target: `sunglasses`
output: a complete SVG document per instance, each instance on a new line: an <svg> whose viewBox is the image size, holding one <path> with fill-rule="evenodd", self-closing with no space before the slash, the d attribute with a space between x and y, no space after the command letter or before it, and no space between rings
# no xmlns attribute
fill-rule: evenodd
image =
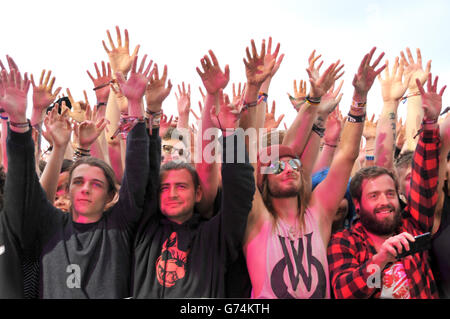
<svg viewBox="0 0 450 319"><path fill-rule="evenodd" d="M291 166L293 170L300 171L301 163L301 161L297 158L293 158L295 159L291 159L288 161L278 161L274 162L268 167L269 171L268 173L276 174L280 174L282 172L286 169L286 163L287 163Z"/></svg>
<svg viewBox="0 0 450 319"><path fill-rule="evenodd" d="M186 150L182 149L175 148L174 146L170 145L163 145L162 148L165 153L169 154L173 154L174 152L178 152L179 156L186 156L188 155Z"/></svg>

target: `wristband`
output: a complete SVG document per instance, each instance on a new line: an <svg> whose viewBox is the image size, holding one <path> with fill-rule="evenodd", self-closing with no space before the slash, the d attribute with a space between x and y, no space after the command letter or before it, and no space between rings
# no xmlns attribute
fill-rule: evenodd
<svg viewBox="0 0 450 319"><path fill-rule="evenodd" d="M258 101L253 101L255 102L245 103L244 103L242 108L241 111L242 112L246 110L250 107L255 107L258 103Z"/></svg>
<svg viewBox="0 0 450 319"><path fill-rule="evenodd" d="M321 97L315 98L313 98L308 95L305 97L305 101L310 103L311 104L320 104L321 100Z"/></svg>
<svg viewBox="0 0 450 319"><path fill-rule="evenodd" d="M114 82L112 81L108 81L110 82L107 82L98 86L93 88L94 91L101 89L107 86L110 86L108 85Z"/></svg>
<svg viewBox="0 0 450 319"><path fill-rule="evenodd" d="M0 115L0 119L4 120L8 120L9 119L8 116L4 116Z"/></svg>
<svg viewBox="0 0 450 319"><path fill-rule="evenodd" d="M312 131L316 133L322 138L324 136L325 128L317 126L316 124L313 124L312 129Z"/></svg>
<svg viewBox="0 0 450 319"><path fill-rule="evenodd" d="M10 126L12 126L18 128L26 128L31 127L30 119L29 121L27 118L27 122L22 123L18 123L10 121L9 120Z"/></svg>
<svg viewBox="0 0 450 319"><path fill-rule="evenodd" d="M324 143L324 145L334 148L335 148L338 146L333 144Z"/></svg>
<svg viewBox="0 0 450 319"><path fill-rule="evenodd" d="M258 102L262 97L262 101L267 102L268 96L269 95L263 92L259 92L258 98Z"/></svg>
<svg viewBox="0 0 450 319"><path fill-rule="evenodd" d="M360 123L365 121L365 118L366 114L364 114L360 116L353 115L349 113L348 112L347 120L348 122L355 123Z"/></svg>
<svg viewBox="0 0 450 319"><path fill-rule="evenodd" d="M352 100L351 107L352 108L362 108L366 107L367 103L368 102L358 102L354 100Z"/></svg>
<svg viewBox="0 0 450 319"><path fill-rule="evenodd" d="M411 97L416 96L420 96L421 94L419 90L418 92L410 93L404 97L403 97L400 99L404 105L405 102L406 104L406 100Z"/></svg>
<svg viewBox="0 0 450 319"><path fill-rule="evenodd" d="M373 160L375 159L374 155L367 155L365 156L366 160L374 161Z"/></svg>
<svg viewBox="0 0 450 319"><path fill-rule="evenodd" d="M101 106L105 106L108 104L104 102L101 102L97 104L97 108Z"/></svg>

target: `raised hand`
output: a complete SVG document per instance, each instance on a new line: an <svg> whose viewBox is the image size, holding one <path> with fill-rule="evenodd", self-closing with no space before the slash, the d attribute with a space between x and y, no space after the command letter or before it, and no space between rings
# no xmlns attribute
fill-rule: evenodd
<svg viewBox="0 0 450 319"><path fill-rule="evenodd" d="M339 79L345 72L340 73L344 65L340 65L340 59L335 63L331 64L325 72L320 76L319 69L322 64L322 62L317 69L314 66L314 62L321 56L318 56L310 61L310 66L306 70L308 74L311 87L310 93L310 97L315 98L319 98L326 94L329 89L334 85L335 81Z"/></svg>
<svg viewBox="0 0 450 319"><path fill-rule="evenodd" d="M421 52L418 47L416 51L417 55L417 61L414 61L410 48L406 48L407 59L403 51L400 52L402 61L405 67L404 73L406 78L412 78L413 80L409 82L408 87L410 93L415 93L419 90L415 80L417 77L423 85L427 79L431 69L431 59L427 63L426 69L424 71L422 64L422 59Z"/></svg>
<svg viewBox="0 0 450 319"><path fill-rule="evenodd" d="M389 68L389 62L387 59L385 64L386 66L384 74L384 78L383 80L381 74L378 74L378 79L380 83L382 91L383 102L396 102L397 104L406 91L412 75L404 76L404 63L403 58L399 65L399 60L398 56L395 60L394 66L391 74Z"/></svg>
<svg viewBox="0 0 450 319"><path fill-rule="evenodd" d="M97 63L93 63L95 67L97 78L93 77L89 70L86 71L88 75L91 79L94 85L94 88L97 99L97 103L106 103L110 92L110 83L112 79L110 62L108 63L106 68L104 61L101 62L102 68L102 73L100 73Z"/></svg>
<svg viewBox="0 0 450 319"><path fill-rule="evenodd" d="M19 123L25 123L27 120L26 116L27 102L27 96L30 85L30 81L29 81L26 72L23 78L18 70L12 69L9 74L4 68L1 72L0 94L3 108L8 115L10 122Z"/></svg>
<svg viewBox="0 0 450 319"><path fill-rule="evenodd" d="M90 104L89 103L86 91L84 89L83 91L85 102L79 101L75 101L73 97L69 88L66 89L71 106L71 110L69 110L69 114L71 118L78 122L82 122L86 119L85 114L86 110L86 106Z"/></svg>
<svg viewBox="0 0 450 319"><path fill-rule="evenodd" d="M53 102L56 98L62 88L58 87L52 94L53 86L55 81L55 77L52 77L49 84L49 81L52 71L49 70L44 81L44 77L47 70L43 70L41 74L38 87L34 80L33 74L30 75L31 81L33 88L33 108L38 114L42 114Z"/></svg>
<svg viewBox="0 0 450 319"><path fill-rule="evenodd" d="M203 72L196 66L196 70L200 77L202 81L204 86L208 93L213 95L217 93L220 89L224 89L227 85L230 77L230 73L229 66L225 64L224 73L221 69L217 58L212 50L207 51L211 55L211 61L207 54L200 60Z"/></svg>
<svg viewBox="0 0 450 319"><path fill-rule="evenodd" d="M182 87L178 86L179 95L178 96L176 92L175 95L177 102L178 113L180 117L183 116L189 116L191 103L190 101L190 97L191 93L190 85L188 83L188 90L186 91L185 85L183 81L182 83Z"/></svg>
<svg viewBox="0 0 450 319"><path fill-rule="evenodd" d="M111 46L111 50L107 47L104 41L102 41L104 48L108 55L113 74L120 73L125 77L128 73L132 65L133 61L137 55L140 47L139 45L136 46L132 55L130 57L129 50L129 38L127 28L124 32L125 36L125 43L122 47L122 41L119 27L116 25L117 39L117 47L115 46L110 34L109 30L107 30L107 35Z"/></svg>
<svg viewBox="0 0 450 319"><path fill-rule="evenodd" d="M427 83L427 92L425 91L420 79L416 77L415 81L419 90L421 94L422 100L422 107L424 111L424 121L436 121L439 117L442 106L442 97L445 90L447 86L442 87L438 95L437 90L438 76L436 76L433 84L432 79L432 75L433 74L429 73Z"/></svg>
<svg viewBox="0 0 450 319"><path fill-rule="evenodd" d="M55 106L46 116L44 120L44 125L46 129L43 134L48 141L55 147L65 148L70 140L72 129L68 114L69 109L68 109L63 101L61 114L58 113L59 104L56 104Z"/></svg>
<svg viewBox="0 0 450 319"><path fill-rule="evenodd" d="M78 146L83 149L90 149L91 146L100 135L103 130L107 125L107 121L105 118L101 118L96 121L92 120L93 119L86 120L80 123L74 122L74 133L76 138L78 142ZM89 106L86 107L90 108Z"/></svg>
<svg viewBox="0 0 450 319"><path fill-rule="evenodd" d="M253 86L260 86L272 73L275 66L276 60L270 58L267 64L265 63L266 57L265 59L266 53L265 40L262 41L261 50L258 56L254 40L252 38L251 42L252 51L251 55L248 46L246 49L247 61L244 57L243 61L245 66L246 71L247 83Z"/></svg>
<svg viewBox="0 0 450 319"><path fill-rule="evenodd" d="M163 114L162 115L160 121L160 125L159 134L161 138L163 138L168 130L172 125L173 117L173 115L171 115L169 120L167 120L167 115Z"/></svg>
<svg viewBox="0 0 450 319"><path fill-rule="evenodd" d="M227 94L223 94L223 90L218 90L218 96L219 110L213 107L211 109L211 119L214 126L219 129L222 130L222 134L226 136L230 133L233 133L233 129L237 127L240 114L240 110L238 110L238 106L232 104Z"/></svg>
<svg viewBox="0 0 450 319"><path fill-rule="evenodd" d="M130 76L127 81L121 73L116 73L117 78L120 88L122 94L127 98L129 102L140 102L142 98L146 92L147 86L153 72L149 72L153 61L150 61L144 71L147 55L145 55L141 62L140 66L138 70L136 70L138 57L136 56L133 62Z"/></svg>
<svg viewBox="0 0 450 319"><path fill-rule="evenodd" d="M295 79L294 82L294 96L291 96L288 92L287 94L294 108L298 111L298 110L300 106L304 101L307 95L307 90L306 83L307 82L302 80L301 79L297 90L297 83Z"/></svg>
<svg viewBox="0 0 450 319"><path fill-rule="evenodd" d="M327 119L325 126L324 141L324 143L332 146L336 146L338 143L343 124L342 122L343 122L342 116L337 108L332 112L331 112Z"/></svg>
<svg viewBox="0 0 450 319"><path fill-rule="evenodd" d="M153 69L152 74L149 79L149 83L145 92L146 101L147 105L147 109L153 112L158 112L161 108L163 102L171 92L172 86L170 79L167 82L167 88L165 83L166 83L168 73L167 69L167 65L165 65L163 70L163 74L161 78L159 78L158 66L155 64Z"/></svg>
<svg viewBox="0 0 450 319"><path fill-rule="evenodd" d="M325 118L332 112L333 112L342 99L343 93L340 93L341 90L344 82L343 79L336 90L334 90L334 83L332 86L325 95L322 96L321 101L318 107L318 114Z"/></svg>
<svg viewBox="0 0 450 319"><path fill-rule="evenodd" d="M365 55L354 78L352 83L355 89L354 95L353 99L358 103L362 103L366 102L368 93L373 84L376 77L385 69L386 65L384 65L378 69L375 69L383 57L384 56L384 52L380 54L380 55L371 66L370 62L374 54L376 47L374 47L369 53Z"/></svg>
<svg viewBox="0 0 450 319"><path fill-rule="evenodd" d="M365 140L371 139L375 139L376 137L376 132L377 122L374 121L375 115L374 113L372 117L370 120L366 119L363 131L363 136L367 139Z"/></svg>
<svg viewBox="0 0 450 319"><path fill-rule="evenodd" d="M264 64L267 65L271 65L272 61L276 61L275 62L274 66L270 74L269 78L271 78L275 75L279 68L284 57L284 54L281 54L277 60L280 48L280 44L278 43L276 47L274 52L272 54L272 39L273 38L269 37L267 52L264 58Z"/></svg>
<svg viewBox="0 0 450 319"><path fill-rule="evenodd" d="M235 105L241 104L245 92L246 86L246 84L244 83L241 90L241 84L239 81L237 91L235 88L235 83L232 84L233 97L232 102Z"/></svg>
<svg viewBox="0 0 450 319"><path fill-rule="evenodd" d="M275 107L276 105L274 100L272 104L271 112L269 113L267 104L266 106L266 111L265 115L264 128L268 130L269 131L274 130L278 128L285 115L283 114L280 115L276 121L275 118Z"/></svg>

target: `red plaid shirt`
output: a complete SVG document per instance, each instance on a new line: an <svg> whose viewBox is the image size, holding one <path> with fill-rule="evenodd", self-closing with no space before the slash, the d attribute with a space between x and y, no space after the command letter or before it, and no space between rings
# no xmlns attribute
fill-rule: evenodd
<svg viewBox="0 0 450 319"><path fill-rule="evenodd" d="M331 285L336 298L379 298L381 294L381 280L375 285L367 283L374 283L373 269L370 268L373 256L377 253L373 243L361 223L357 222L350 230L345 230L335 233L332 237L328 249L328 257ZM431 230L433 223L433 217L438 195L437 191L439 152L440 142L438 129L421 132L419 141L413 158L411 188L408 204L405 210L406 215L398 232L408 232L415 236ZM429 263L429 254L426 252L414 254L402 259L405 270L409 280L411 298L438 298L437 289Z"/></svg>

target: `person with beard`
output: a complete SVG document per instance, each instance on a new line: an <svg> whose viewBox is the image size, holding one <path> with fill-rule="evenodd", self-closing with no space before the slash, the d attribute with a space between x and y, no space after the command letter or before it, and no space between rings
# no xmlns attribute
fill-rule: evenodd
<svg viewBox="0 0 450 319"><path fill-rule="evenodd" d="M282 298L286 299L299 298L330 298L330 291L326 248L330 239L333 221L337 210L345 193L352 168L358 156L366 111L367 95L376 77L384 68L375 69L383 56L382 53L372 65L371 61L376 48L373 48L364 58L353 80L354 92L352 106L342 132L341 143L333 160L326 178L311 193L311 179L293 148L286 145L275 145L262 149L259 153L256 175L257 189L251 212L249 216L244 244L244 252L252 285L252 298ZM311 90L305 101L316 110L322 96L329 90L324 84L328 82L332 86L337 63L332 65L319 77L310 76ZM314 136L317 132L311 131Z"/></svg>
<svg viewBox="0 0 450 319"><path fill-rule="evenodd" d="M428 92L424 91L418 78L416 81L421 91L424 114L419 140L413 158L410 193L403 219L398 194L398 181L392 172L384 168L375 166L362 169L353 176L350 187L352 198L361 219L349 230L344 230L333 235L328 248L328 259L332 288L336 298L400 298L404 299L429 298L438 298L437 286L429 262L428 250L401 258L396 257L402 252L410 250L410 243L415 241L415 236L431 231L438 195L437 191L439 164L440 136L437 122L442 104L442 95L445 87L437 94L437 79L432 83L431 74L428 79Z"/></svg>

